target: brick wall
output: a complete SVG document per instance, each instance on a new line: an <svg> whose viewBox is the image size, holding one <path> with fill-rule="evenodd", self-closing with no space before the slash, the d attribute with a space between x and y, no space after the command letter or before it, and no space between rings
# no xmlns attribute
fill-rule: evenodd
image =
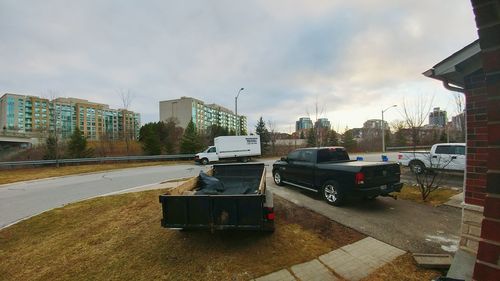
<svg viewBox="0 0 500 281"><path fill-rule="evenodd" d="M466 113L467 135L467 157L465 203L474 205L483 206L486 192L487 172L486 168L488 152L488 117L487 113L488 97L485 85L485 77L482 72L465 78L466 98Z"/></svg>
<svg viewBox="0 0 500 281"><path fill-rule="evenodd" d="M478 281L489 280L500 280L500 157L500 107L500 53L500 0L471 0L476 20L482 53L481 57L484 71L484 84L482 88L487 98L486 103L487 141L487 151L486 166L487 179L485 183L486 196L471 201L483 204L484 208L483 218L481 226L481 239L478 246L478 253L473 275L473 279ZM479 87L477 91L483 91ZM469 200L475 198L470 196Z"/></svg>

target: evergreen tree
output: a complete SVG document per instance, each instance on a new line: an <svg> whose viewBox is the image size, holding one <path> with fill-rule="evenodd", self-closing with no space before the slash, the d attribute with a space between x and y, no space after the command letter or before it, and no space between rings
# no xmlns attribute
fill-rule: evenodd
<svg viewBox="0 0 500 281"><path fill-rule="evenodd" d="M332 129L328 131L327 144L329 146L338 146L340 145L338 135L336 131Z"/></svg>
<svg viewBox="0 0 500 281"><path fill-rule="evenodd" d="M87 148L87 141L83 134L77 126L75 130L73 133L70 138L70 140L68 144L68 156L72 158L84 158L89 157L93 154L92 150Z"/></svg>
<svg viewBox="0 0 500 281"><path fill-rule="evenodd" d="M302 130L300 133L300 139L305 139L304 131Z"/></svg>
<svg viewBox="0 0 500 281"><path fill-rule="evenodd" d="M261 150L262 154L263 154L269 150L270 134L262 117L263 116L261 116L256 126L256 134L260 136L261 148Z"/></svg>
<svg viewBox="0 0 500 281"><path fill-rule="evenodd" d="M352 131L353 130L346 130L342 136L342 145L348 150L353 150L357 147L357 143L353 136Z"/></svg>
<svg viewBox="0 0 500 281"><path fill-rule="evenodd" d="M139 141L141 142L143 150L146 155L157 155L161 154L161 139L158 133L159 125L163 122L156 123L152 122L146 124L141 127L139 134Z"/></svg>
<svg viewBox="0 0 500 281"><path fill-rule="evenodd" d="M316 133L314 128L310 128L308 131L307 136L307 146L310 147L315 147L316 145Z"/></svg>
<svg viewBox="0 0 500 281"><path fill-rule="evenodd" d="M57 140L55 136L52 135L47 138L45 148L45 153L43 157L43 159L48 160L57 159Z"/></svg>
<svg viewBox="0 0 500 281"><path fill-rule="evenodd" d="M200 151L203 147L200 136L197 132L194 124L191 119L188 125L181 140L181 153L196 153Z"/></svg>

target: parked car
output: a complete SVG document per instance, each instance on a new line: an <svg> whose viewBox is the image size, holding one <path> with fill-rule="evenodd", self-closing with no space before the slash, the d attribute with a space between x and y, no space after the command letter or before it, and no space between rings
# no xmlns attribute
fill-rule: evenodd
<svg viewBox="0 0 500 281"><path fill-rule="evenodd" d="M409 151L399 152L398 157L398 161L401 165L410 167L411 170L416 173L421 173L428 169L437 169L448 170L463 171L465 170L466 158L465 153L466 147L466 143L439 143L433 145L430 151Z"/></svg>
<svg viewBox="0 0 500 281"><path fill-rule="evenodd" d="M225 229L258 230L270 232L274 231L274 218L275 218L272 192L266 188L266 175L264 163L251 164L221 164L215 165L206 173L201 173L177 187L169 190L159 197L162 208L163 217L161 221L162 226L168 228L195 229Z"/></svg>
<svg viewBox="0 0 500 281"><path fill-rule="evenodd" d="M324 199L329 203L336 206L341 205L348 196L355 196L373 199L379 196L390 196L389 193L394 192L399 192L403 186L400 182L400 167L397 163L383 162L369 162L350 160L348 153L343 147L325 147L323 148L307 148L295 150L273 164L273 174L274 182L278 185L282 185L286 184L290 185L321 194Z"/></svg>
<svg viewBox="0 0 500 281"><path fill-rule="evenodd" d="M252 158L250 157L260 156L261 154L260 135L251 135L247 136L221 136L214 138L214 146L209 146L206 150L195 155L195 161L205 165L209 163L225 159L227 160L232 159L242 162L246 162Z"/></svg>

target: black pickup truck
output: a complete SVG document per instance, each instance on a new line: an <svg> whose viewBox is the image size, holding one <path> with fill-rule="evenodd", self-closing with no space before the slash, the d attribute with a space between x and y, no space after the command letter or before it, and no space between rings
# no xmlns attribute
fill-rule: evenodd
<svg viewBox="0 0 500 281"><path fill-rule="evenodd" d="M273 164L273 174L274 182L278 185L288 184L294 186L307 190L315 192L320 192L323 198L329 203L333 205L338 206L342 204L347 196L355 196L373 199L380 195L387 196L392 192L399 192L403 186L400 182L400 167L397 163L381 162L367 162L351 160L345 148L341 147L324 147L322 148L306 148L293 151Z"/></svg>

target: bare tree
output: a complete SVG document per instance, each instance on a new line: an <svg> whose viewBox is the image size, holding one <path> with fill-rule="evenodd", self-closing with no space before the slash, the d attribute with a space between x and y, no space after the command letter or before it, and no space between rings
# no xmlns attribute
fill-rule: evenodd
<svg viewBox="0 0 500 281"><path fill-rule="evenodd" d="M274 121L268 120L269 133L270 137L271 145L271 151L272 155L276 155L276 142L278 134L278 133L276 130L276 122Z"/></svg>
<svg viewBox="0 0 500 281"><path fill-rule="evenodd" d="M422 152L423 156L429 164L429 167L416 170L412 168L421 196L422 200L425 201L432 192L443 186L443 185L447 180L450 176L446 169L453 160L453 158L445 159L439 158L433 158L430 152Z"/></svg>
<svg viewBox="0 0 500 281"><path fill-rule="evenodd" d="M420 94L414 102L410 103L403 99L403 110L402 114L407 127L411 131L412 146L415 148L420 142L420 133L423 125L427 119L433 103L434 96L430 97L425 97Z"/></svg>
<svg viewBox="0 0 500 281"><path fill-rule="evenodd" d="M129 109L132 103L135 96L133 92L129 90L125 90L121 89L118 93L122 102L123 111L122 112L123 119L122 134L122 138L125 142L126 146L126 152L128 156L130 149L130 143L131 139L134 134L134 132L130 131L129 125L127 125L127 121L129 113Z"/></svg>
<svg viewBox="0 0 500 281"><path fill-rule="evenodd" d="M315 136L314 138L315 142L315 146L318 147L320 146L320 142L321 136L320 137L321 131L319 130L319 126L317 126L317 122L319 118L319 116L323 115L324 111L324 103L322 107L319 107L318 102L318 98L316 95L316 98L314 106L314 112L315 116L314 120L313 125L314 130L313 131ZM306 109L306 113L309 118L311 117L309 112L310 111Z"/></svg>

